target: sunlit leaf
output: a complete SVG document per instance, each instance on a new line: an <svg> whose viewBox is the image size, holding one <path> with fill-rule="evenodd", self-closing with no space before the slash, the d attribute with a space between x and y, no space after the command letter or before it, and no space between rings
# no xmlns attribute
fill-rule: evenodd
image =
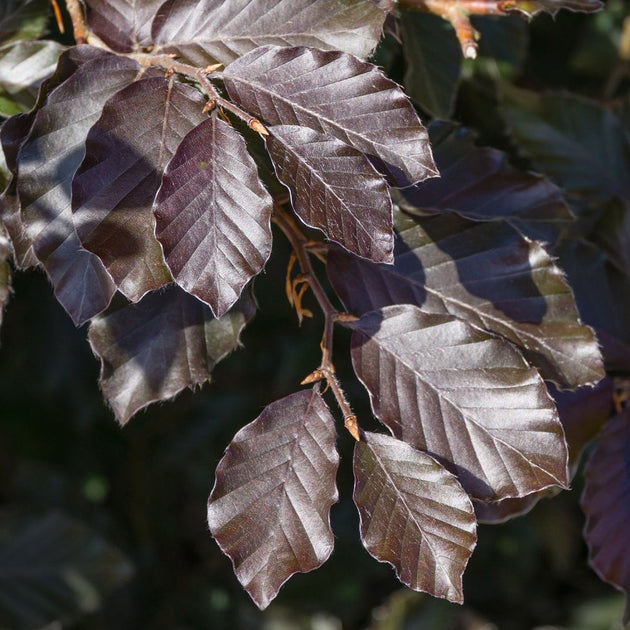
<svg viewBox="0 0 630 630"><path fill-rule="evenodd" d="M6 44L13 41L37 39L44 33L49 16L50 10L49 0L3 0L0 4L0 43Z"/></svg>
<svg viewBox="0 0 630 630"><path fill-rule="evenodd" d="M135 61L108 53L84 64L69 78L52 92L43 106L38 110L28 139L20 148L18 162L19 174L18 191L26 233L33 242L35 253L44 266L55 288L55 295L77 324L81 323L103 310L108 304L115 290L112 280L98 258L81 248L74 226L71 208L71 185L72 179L83 158L85 150L84 144L89 129L97 119L107 98L132 81L140 68Z"/></svg>
<svg viewBox="0 0 630 630"><path fill-rule="evenodd" d="M208 502L208 522L211 531L221 548L232 560L236 576L261 610L275 597L283 583L297 572L308 572L322 565L332 552L334 539L329 520L330 507L338 498L335 482L338 460L334 419L320 394L315 390L303 390L268 405L259 417L237 433L217 467L215 484Z"/></svg>
<svg viewBox="0 0 630 630"><path fill-rule="evenodd" d="M38 89L43 80L53 73L60 55L65 47L55 41L31 41L21 42L0 48L0 115L7 116L30 110L36 102Z"/></svg>
<svg viewBox="0 0 630 630"><path fill-rule="evenodd" d="M60 514L54 513L42 518L5 519L0 520L0 530L3 543L0 547L0 626L4 628L42 628L50 624L69 625L79 615L93 612L103 605L105 595L131 578L133 567L122 552L81 523Z"/></svg>
<svg viewBox="0 0 630 630"><path fill-rule="evenodd" d="M250 156L243 136L215 115L196 127L185 136L167 167L154 206L157 223L157 237L163 246L166 260L176 282L187 291L210 305L216 316L220 317L232 306L251 277L260 272L270 253L272 239L270 222L273 200L259 180L256 165Z"/></svg>
<svg viewBox="0 0 630 630"><path fill-rule="evenodd" d="M361 519L360 529L363 544L376 559L393 565L400 580L411 588L459 603L463 602L462 575L476 543L476 523L470 499L456 478L431 456L389 436L366 432L362 440L354 445L354 472L355 478L354 497Z"/></svg>
<svg viewBox="0 0 630 630"><path fill-rule="evenodd" d="M235 0L228 2L221 0L166 0L153 25L153 36L157 51L173 52L193 64L202 67L215 62L227 64L257 47L267 45L290 46L309 46L329 50L340 50L364 58L370 54L380 39L385 14L368 0Z"/></svg>
<svg viewBox="0 0 630 630"><path fill-rule="evenodd" d="M191 129L204 120L202 95L190 86L161 77L151 77L136 81L110 98L106 104L99 119L89 132L85 157L73 181L72 188L74 219L81 242L86 249L98 255L113 278L120 291L132 301L137 301L150 290L163 286L171 280L160 245L155 236L155 220L152 209L163 171L183 138Z"/></svg>
<svg viewBox="0 0 630 630"><path fill-rule="evenodd" d="M217 363L239 345L240 332L256 311L251 295L245 294L232 310L221 318L216 319L207 305L175 286L171 286L164 290L150 293L137 303L93 319L89 329L89 340L94 352L101 360L101 387L119 422L123 425L140 409L156 401L171 398L187 387L193 387L210 380L212 370Z"/></svg>
<svg viewBox="0 0 630 630"><path fill-rule="evenodd" d="M307 225L321 229L328 238L337 242L356 255L379 262L391 262L393 249L392 206L385 182L362 153L339 140L305 127L287 125L271 127L267 144L277 176L291 191L292 203L297 214Z"/></svg>
<svg viewBox="0 0 630 630"><path fill-rule="evenodd" d="M122 52L137 52L151 44L151 26L157 11L165 0L89 0L86 5L86 15L88 27L114 50Z"/></svg>
<svg viewBox="0 0 630 630"><path fill-rule="evenodd" d="M328 274L335 289L349 311L358 314L392 304L414 304L431 313L450 313L476 326L500 335L521 347L526 357L538 367L546 379L554 381L564 388L597 383L604 375L601 354L592 330L580 322L572 293L560 270L540 245L523 237L505 222L471 222L456 215L444 214L417 220L399 213L396 217L397 239L394 266L377 265L356 259L339 251L331 252L328 259Z"/></svg>
<svg viewBox="0 0 630 630"><path fill-rule="evenodd" d="M457 475L465 490L477 499L492 500L522 496L553 485L565 486L567 482L567 447L556 409L537 371L529 366L512 344L482 331L449 315L426 314L414 306L389 306L364 315L354 327L352 342L352 357L354 370L369 392L375 415L400 439L435 456Z"/></svg>
<svg viewBox="0 0 630 630"><path fill-rule="evenodd" d="M592 12L600 10L605 5L599 0L506 0L500 3L502 10L519 12L529 17L531 17L539 13L544 12L554 15L561 9L566 9L577 12Z"/></svg>
<svg viewBox="0 0 630 630"><path fill-rule="evenodd" d="M601 434L585 470L585 485L580 504L586 516L584 536L589 548L589 563L601 578L625 592L627 597L630 592L630 532L628 528L630 517L630 506L628 499L630 492L630 472L628 468L628 454L630 450L630 407L626 407L623 411L610 421ZM626 610L626 624L628 620L628 610Z"/></svg>
<svg viewBox="0 0 630 630"><path fill-rule="evenodd" d="M380 171L385 173L392 183L404 186L437 175L427 134L412 106L402 90L376 67L347 54L339 52L325 52L310 48L283 48L269 46L256 49L229 65L223 73L226 87L230 95L237 103L269 125L301 125L332 136L368 155Z"/></svg>

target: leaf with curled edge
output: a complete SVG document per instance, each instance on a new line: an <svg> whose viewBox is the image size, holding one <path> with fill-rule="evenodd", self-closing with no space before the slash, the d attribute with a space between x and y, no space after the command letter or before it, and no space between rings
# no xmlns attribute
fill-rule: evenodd
<svg viewBox="0 0 630 630"><path fill-rule="evenodd" d="M260 181L256 165L248 152L243 135L214 115L190 131L181 142L166 169L153 208L156 219L156 234L164 250L166 261L176 282L188 292L209 304L216 316L221 317L237 300L246 283L261 271L271 251L272 238L270 222L273 200Z"/></svg>
<svg viewBox="0 0 630 630"><path fill-rule="evenodd" d="M334 541L329 519L330 506L338 500L335 480L339 459L335 445L336 435L334 419L323 399L315 388L292 394L267 406L259 417L237 433L217 467L215 484L208 501L208 521L211 532L224 553L231 558L236 576L260 609L264 609L277 594L282 584L297 572L308 572L321 566L332 552Z"/></svg>
<svg viewBox="0 0 630 630"><path fill-rule="evenodd" d="M400 581L415 590L421 591L459 603L463 602L462 575L476 543L476 522L471 501L455 476L449 472L434 458L393 437L368 432L355 444L353 464L355 479L353 498L360 515L361 539L367 550L378 560L392 564Z"/></svg>
<svg viewBox="0 0 630 630"><path fill-rule="evenodd" d="M395 219L397 234L393 266L377 265L351 257L340 251L329 253L327 271L334 289L351 312L358 314L392 304L414 304L431 313L449 313L474 325L502 336L519 346L528 360L539 368L544 378L556 382L562 389L595 384L605 375L600 351L593 331L580 321L572 292L561 271L541 245L522 236L506 222L471 222L452 213L416 219L396 212Z"/></svg>
<svg viewBox="0 0 630 630"><path fill-rule="evenodd" d="M529 366L515 347L505 340L488 334L450 315L426 314L414 305L385 307L365 314L354 327L351 350L354 371L368 390L375 415L388 427L395 437L431 454L458 476L460 483L473 498L489 501L521 496L555 485L567 487L567 447L556 409L538 372Z"/></svg>
<svg viewBox="0 0 630 630"><path fill-rule="evenodd" d="M212 370L218 362L239 346L240 332L255 313L255 304L252 296L246 291L232 310L219 319L215 318L208 306L172 284L164 290L150 293L137 303L128 305L116 311L96 317L90 324L88 338L93 351L101 360L100 386L106 399L111 406L118 421L124 425L136 412L154 402L171 398L187 387L194 387L210 380Z"/></svg>
<svg viewBox="0 0 630 630"><path fill-rule="evenodd" d="M291 191L292 204L299 217L308 225L322 230L326 236L356 255L379 262L393 262L393 250L392 204L386 183L362 153L337 139L320 133L310 128L288 125L269 127L270 135L267 139L267 145L277 176Z"/></svg>
<svg viewBox="0 0 630 630"><path fill-rule="evenodd" d="M576 12L594 12L602 9L604 5L600 0L503 0L499 3L501 11L510 12L516 12L521 13L530 18L540 13L545 12L555 16L558 11L565 9Z"/></svg>
<svg viewBox="0 0 630 630"><path fill-rule="evenodd" d="M365 59L376 46L381 36L385 14L369 0L240 0L228 2L221 0L166 0L151 28L156 52L171 52L194 65L202 67L217 62L227 64L257 47L267 45L290 46L310 46L327 50L341 50Z"/></svg>
<svg viewBox="0 0 630 630"><path fill-rule="evenodd" d="M163 4L165 0L90 0L86 5L86 18L87 24L91 31L116 51L125 53L138 52L152 44L151 27L158 10Z"/></svg>
<svg viewBox="0 0 630 630"><path fill-rule="evenodd" d="M43 264L55 288L55 295L77 324L84 322L106 308L115 291L113 281L99 259L82 248L76 233L71 210L71 181L85 154L85 140L91 126L98 118L107 99L135 79L140 69L138 62L111 54L97 56L80 66L75 72L52 92L37 112L27 140L22 145L18 154L18 176L17 189L26 233L32 242L36 256Z"/></svg>
<svg viewBox="0 0 630 630"><path fill-rule="evenodd" d="M222 75L230 97L240 106L269 125L300 125L334 137L366 154L379 171L384 174L393 185L405 186L437 175L426 131L407 97L400 87L375 66L340 51L327 52L307 47L287 48L265 46L254 50L228 65Z"/></svg>
<svg viewBox="0 0 630 630"><path fill-rule="evenodd" d="M152 209L164 169L186 134L207 117L202 112L204 101L202 96L194 87L159 76L141 79L115 94L105 105L101 116L88 133L85 157L72 183L73 215L81 243L102 260L121 292L132 301L138 301L149 291L161 287L171 281L170 273L165 263L161 247L155 236L155 220Z"/></svg>
<svg viewBox="0 0 630 630"><path fill-rule="evenodd" d="M624 624L630 622L630 608L627 603L630 592L630 532L628 528L630 517L630 505L628 498L630 491L630 471L628 465L630 450L630 407L626 407L606 425L585 468L585 484L580 504L586 518L584 537L589 549L589 563L601 579L616 586L626 594L626 611L624 617Z"/></svg>

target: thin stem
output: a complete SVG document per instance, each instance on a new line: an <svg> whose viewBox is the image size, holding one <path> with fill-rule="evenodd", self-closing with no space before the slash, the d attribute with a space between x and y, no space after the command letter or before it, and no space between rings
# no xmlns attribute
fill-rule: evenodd
<svg viewBox="0 0 630 630"><path fill-rule="evenodd" d="M78 0L66 0L66 7L71 19L73 30L74 38L78 46L79 45L86 43L88 38L88 33L85 22L82 8Z"/></svg>
<svg viewBox="0 0 630 630"><path fill-rule="evenodd" d="M308 283L324 316L324 330L321 344L322 358L320 366L302 381L303 384L309 383L324 379L332 392L344 417L344 425L355 439L359 442L361 435L355 416L337 378L332 360L333 335L335 322L345 317L333 305L314 272L309 253L309 241L289 214L280 206L276 204L274 215L274 220L289 240L292 246L300 268L303 280Z"/></svg>

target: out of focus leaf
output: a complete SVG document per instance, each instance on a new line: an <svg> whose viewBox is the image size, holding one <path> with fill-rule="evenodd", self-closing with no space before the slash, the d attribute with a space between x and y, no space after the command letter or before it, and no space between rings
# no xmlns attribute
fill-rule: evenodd
<svg viewBox="0 0 630 630"><path fill-rule="evenodd" d="M50 12L50 4L48 0L3 0L0 4L0 45L20 40L35 40L44 33Z"/></svg>
<svg viewBox="0 0 630 630"><path fill-rule="evenodd" d="M1 221L0 224L0 325L2 324L3 310L9 298L11 285L11 272L9 262L11 251L8 235Z"/></svg>
<svg viewBox="0 0 630 630"><path fill-rule="evenodd" d="M339 460L335 446L336 435L334 419L320 394L315 390L303 390L268 405L259 417L237 433L217 467L215 484L208 502L208 522L211 531L221 548L232 560L236 576L258 606L263 610L277 594L282 584L297 572L308 572L322 565L332 553L334 539L329 520L330 507L338 498L335 480Z"/></svg>
<svg viewBox="0 0 630 630"><path fill-rule="evenodd" d="M377 67L342 52L326 52L310 48L283 48L268 45L255 50L229 65L223 74L226 87L233 100L269 125L301 125L332 136L368 155L379 171L386 174L392 184L405 186L437 175L426 131L403 90L382 73Z"/></svg>
<svg viewBox="0 0 630 630"><path fill-rule="evenodd" d="M503 11L515 11L531 17L539 13L544 12L554 15L561 9L566 9L578 12L592 12L600 10L605 5L599 0L505 0L500 4Z"/></svg>
<svg viewBox="0 0 630 630"><path fill-rule="evenodd" d="M202 111L204 101L202 95L191 86L161 77L151 77L136 81L114 95L107 101L100 117L88 133L85 156L72 183L73 216L82 245L101 259L121 292L132 301L137 301L149 291L163 286L172 279L165 263L161 247L155 236L155 220L152 209L163 171L185 135L206 118Z"/></svg>
<svg viewBox="0 0 630 630"><path fill-rule="evenodd" d="M4 628L41 628L55 622L66 625L82 614L91 613L101 607L105 594L126 582L131 576L133 568L128 559L116 548L78 521L54 512L45 518L20 520L17 531L8 531L6 522L0 521L0 530L3 543L0 547L0 626Z"/></svg>
<svg viewBox="0 0 630 630"><path fill-rule="evenodd" d="M502 336L521 347L526 357L541 370L544 378L558 383L564 388L597 383L604 375L601 354L592 330L580 322L572 293L560 270L541 245L526 239L504 222L471 222L456 215L445 214L416 219L397 213L396 218L397 239L394 266L376 265L336 251L329 254L327 271L335 290L350 311L359 314L388 305L408 303L418 305L426 312L456 315L475 326Z"/></svg>
<svg viewBox="0 0 630 630"><path fill-rule="evenodd" d="M466 491L476 499L491 500L522 496L553 485L565 486L567 482L567 447L557 412L537 371L529 366L513 345L449 315L426 314L414 306L388 306L368 313L355 325L352 340L352 359L355 372L369 392L374 413L398 438L419 449L429 452L456 474Z"/></svg>
<svg viewBox="0 0 630 630"><path fill-rule="evenodd" d="M55 295L76 323L82 323L107 307L116 288L99 259L81 247L74 226L71 208L71 181L83 158L85 150L84 144L90 127L97 119L107 98L132 81L139 70L139 65L133 60L109 54L91 60L79 67L74 74L52 92L45 103L37 112L28 139L20 148L18 160L19 178L18 191L26 233L33 243L36 256L43 264L55 288Z"/></svg>
<svg viewBox="0 0 630 630"><path fill-rule="evenodd" d="M167 263L177 283L190 293L209 304L217 317L221 317L236 301L246 283L261 271L270 253L272 239L270 223L273 200L259 180L256 164L248 153L244 137L215 115L197 126L185 136L167 167L153 207L157 222L156 234L163 247Z"/></svg>
<svg viewBox="0 0 630 630"><path fill-rule="evenodd" d="M628 455L630 451L630 407L626 407L623 411L610 421L601 434L585 470L585 485L580 504L586 516L584 536L589 548L589 563L602 579L614 585L628 595L630 591L630 532L627 525L630 519L630 505L627 499L630 493L630 472L628 468ZM630 622L628 608L626 608L625 623Z"/></svg>
<svg viewBox="0 0 630 630"><path fill-rule="evenodd" d="M391 262L393 253L392 205L385 181L374 169L367 158L359 151L334 138L305 127L284 125L271 127L267 144L278 178L290 189L292 203L297 214L307 225L321 229L328 238L340 244L358 256L380 262Z"/></svg>
<svg viewBox="0 0 630 630"><path fill-rule="evenodd" d="M403 46L407 67L404 84L407 93L422 109L433 116L447 118L451 115L454 105L461 68L462 58L460 47L449 25L438 16L412 11L402 12L400 23Z"/></svg>
<svg viewBox="0 0 630 630"><path fill-rule="evenodd" d="M245 293L233 309L221 318L216 319L207 305L175 286L170 286L165 290L150 293L137 303L93 319L90 325L88 337L93 351L101 360L101 387L119 422L124 425L137 411L153 402L170 398L186 388L202 384L210 380L212 370L218 362L239 346L240 333L256 311L252 296Z"/></svg>
<svg viewBox="0 0 630 630"><path fill-rule="evenodd" d="M7 116L30 110L36 102L38 89L43 80L53 73L60 55L64 50L64 46L54 41L31 41L20 42L0 48L0 115Z"/></svg>
<svg viewBox="0 0 630 630"><path fill-rule="evenodd" d="M227 64L257 47L269 45L288 46L309 46L329 50L341 50L365 59L370 54L380 39L385 15L373 2L365 0L258 0L225 2L221 0L166 0L153 25L153 36L157 51L173 52L193 64L202 67L215 62Z"/></svg>
<svg viewBox="0 0 630 630"><path fill-rule="evenodd" d="M510 63L512 66L519 67L525 59L528 51L529 38L528 34L529 26L520 16L471 16L473 24L480 33L479 46L479 57L486 57Z"/></svg>
<svg viewBox="0 0 630 630"><path fill-rule="evenodd" d="M476 523L470 499L456 478L431 456L389 436L367 432L355 445L353 466L355 475L354 500L360 515L361 539L367 550L378 560L392 564L399 579L411 588L459 603L463 603L462 575L476 543Z"/></svg>

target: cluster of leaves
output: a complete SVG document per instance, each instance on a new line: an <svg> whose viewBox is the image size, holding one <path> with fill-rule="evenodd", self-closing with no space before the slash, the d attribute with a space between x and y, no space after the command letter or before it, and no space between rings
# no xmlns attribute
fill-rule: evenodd
<svg viewBox="0 0 630 630"><path fill-rule="evenodd" d="M312 314L302 303L309 286L325 319L321 364L303 381L310 386L269 404L257 418L237 433L219 464L208 505L210 531L234 565L235 574L260 608L267 606L290 575L319 567L334 549L329 513L337 497L336 422L325 398L333 397L354 440L354 494L364 546L377 559L391 564L404 585L461 603L462 575L475 546L477 521L497 522L523 512L552 489L567 487L585 446L610 414L612 382L604 373L624 374L630 370L630 344L623 310L630 301L613 297L630 287L627 235L629 141L627 101L615 108L567 95L541 95L505 87L503 110L514 141L543 176L515 169L498 149L476 147L473 134L452 122L433 120L426 128L405 91L368 59L385 28L401 37L413 102L427 115L451 115L462 58L455 42L451 58L431 59L421 35L438 36L432 16L386 10L370 0L227 0L88 0L84 18L69 1L76 37L88 43L67 47L40 38L44 23L30 31L43 3L14 1L0 8L0 70L13 78L0 85L1 140L6 164L0 231L0 305L9 298L9 259L19 270L39 265L47 273L57 298L77 325L89 322L88 339L101 364L100 387L121 425L147 405L209 381L214 366L238 346L241 332L254 315L253 279L263 270L272 248L272 220L295 249L287 271L287 294L300 319ZM604 578L627 590L630 586L628 559L614 555L625 542L623 496L630 483L625 467L628 412L623 410L606 427L589 465L583 503L593 564ZM388 434L362 430L338 382L332 362L334 326L352 329L351 362ZM528 12L594 8L593 2L495 2ZM439 90L424 89L418 76L445 76ZM330 292L310 262L324 260ZM589 296L594 283L602 300Z"/></svg>

